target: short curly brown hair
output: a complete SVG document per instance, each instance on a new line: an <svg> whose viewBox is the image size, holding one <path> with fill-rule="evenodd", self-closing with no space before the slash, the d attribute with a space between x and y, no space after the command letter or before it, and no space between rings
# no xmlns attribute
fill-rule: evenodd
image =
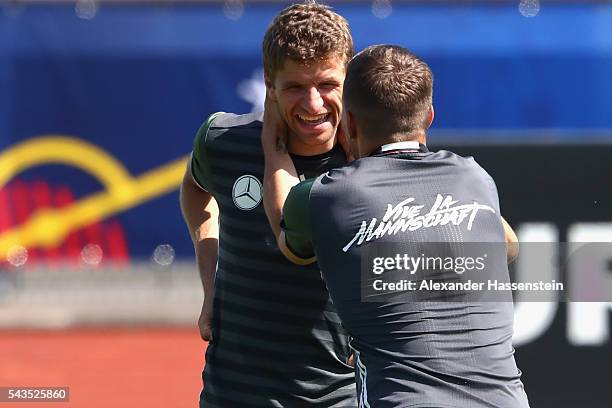
<svg viewBox="0 0 612 408"><path fill-rule="evenodd" d="M324 60L335 56L339 57L347 64L354 54L354 47L351 33L346 19L333 11L327 6L311 1L292 5L279 12L266 31L263 42L263 58L264 72L267 79L273 81L277 71L282 68L284 61L288 58L294 61L305 63Z"/></svg>
<svg viewBox="0 0 612 408"><path fill-rule="evenodd" d="M427 63L403 47L392 45L375 45L365 49L355 56L350 62L344 84L343 99L345 108L355 113L356 120L368 135L381 135L403 134L421 131L427 129L433 90L433 74Z"/></svg>

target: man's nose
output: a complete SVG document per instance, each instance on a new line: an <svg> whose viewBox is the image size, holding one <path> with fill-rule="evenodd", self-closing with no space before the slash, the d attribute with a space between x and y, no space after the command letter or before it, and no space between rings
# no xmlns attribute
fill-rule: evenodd
<svg viewBox="0 0 612 408"><path fill-rule="evenodd" d="M320 113L322 106L323 108L324 102L321 95L316 87L310 87L306 92L303 102L303 107L307 112L312 114L316 114Z"/></svg>

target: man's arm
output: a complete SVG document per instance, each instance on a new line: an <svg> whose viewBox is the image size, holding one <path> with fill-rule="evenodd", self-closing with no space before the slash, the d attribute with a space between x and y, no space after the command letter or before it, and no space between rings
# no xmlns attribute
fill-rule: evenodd
<svg viewBox="0 0 612 408"><path fill-rule="evenodd" d="M264 208L278 245L281 250L285 240L281 238L281 229L280 224L282 216L282 209L291 188L299 182L296 169L285 147L287 132L286 125L280 115L276 104L266 97L264 119L261 137L265 161L264 180L263 187L264 193L263 198Z"/></svg>
<svg viewBox="0 0 612 408"><path fill-rule="evenodd" d="M507 247L507 260L508 264L514 262L518 256L519 252L519 242L517 237L515 233L511 227L505 219L501 217L502 224L504 229L505 238Z"/></svg>
<svg viewBox="0 0 612 408"><path fill-rule="evenodd" d="M287 135L287 128L279 113L278 108L274 102L266 97L263 127L261 137L265 160L263 195L264 208L279 249L288 260L299 265L307 265L316 261L310 242L310 229L308 209L309 192L313 181L300 183L295 167L285 147ZM283 219L284 229L281 228L281 219Z"/></svg>
<svg viewBox="0 0 612 408"><path fill-rule="evenodd" d="M191 163L189 163L180 188L180 204L183 217L187 225L194 246L198 268L204 291L204 300L198 324L202 339L208 341L212 340L212 328L211 324L214 295L214 283L218 253L218 243L219 231L218 222L219 210L216 202L210 193L202 189L194 182L191 170Z"/></svg>
<svg viewBox="0 0 612 408"><path fill-rule="evenodd" d="M218 253L219 221L219 209L215 200L212 195L212 172L210 168L210 158L207 153L207 143L208 133L213 121L222 112L218 112L209 116L199 130L195 138L192 155L187 165L187 169L182 182L180 192L180 200L181 210L189 231L194 246L198 268L204 292L204 299L198 323L202 339L208 341L212 340L212 319L214 295L214 284Z"/></svg>
<svg viewBox="0 0 612 408"><path fill-rule="evenodd" d="M309 179L298 184L291 189L286 199L283 207L282 222L282 229L279 239L279 247L287 259L296 264L301 265L307 265L316 261L312 241L312 232L310 210L309 205L310 193L312 186L316 179Z"/></svg>

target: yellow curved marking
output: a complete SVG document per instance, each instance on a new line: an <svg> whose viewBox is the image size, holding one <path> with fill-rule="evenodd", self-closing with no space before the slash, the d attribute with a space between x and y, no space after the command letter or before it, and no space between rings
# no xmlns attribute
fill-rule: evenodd
<svg viewBox="0 0 612 408"><path fill-rule="evenodd" d="M186 156L146 172L135 178L116 159L100 148L75 138L60 136L46 136L30 140L0 153L0 188L21 171L37 165L55 163L73 166L83 170L99 180L105 186L106 191L90 195L65 207L54 209L42 209L34 213L25 223L0 235L0 260L4 260L9 249L16 245L47 248L58 246L70 232L81 228L174 190L180 185L185 170Z"/></svg>
<svg viewBox="0 0 612 408"><path fill-rule="evenodd" d="M38 165L53 163L58 163L79 168L90 174L102 183L108 191L130 182L131 176L121 163L105 151L94 145L78 139L64 136L47 135L29 140L0 153L0 189L4 186L9 180L22 171Z"/></svg>

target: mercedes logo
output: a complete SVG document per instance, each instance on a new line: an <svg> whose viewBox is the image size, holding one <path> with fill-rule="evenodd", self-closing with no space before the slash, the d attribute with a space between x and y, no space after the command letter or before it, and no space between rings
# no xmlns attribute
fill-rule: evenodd
<svg viewBox="0 0 612 408"><path fill-rule="evenodd" d="M236 180L233 186L232 195L234 204L241 210L251 210L258 206L262 199L262 184L255 176L249 175L243 175Z"/></svg>

